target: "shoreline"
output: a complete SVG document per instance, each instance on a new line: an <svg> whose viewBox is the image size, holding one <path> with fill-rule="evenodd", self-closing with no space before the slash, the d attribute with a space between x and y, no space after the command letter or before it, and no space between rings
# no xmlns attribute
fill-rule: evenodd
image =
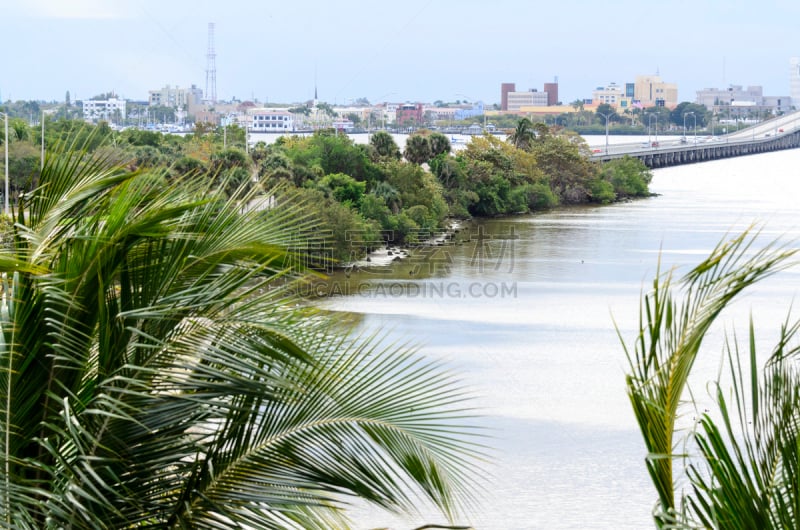
<svg viewBox="0 0 800 530"><path fill-rule="evenodd" d="M423 241L411 244L397 245L387 244L380 248L369 253L362 259L354 261L345 264L340 268L345 269L373 267L383 267L388 266L397 261L400 261L411 256L412 251L416 248L442 246L453 243L457 234L463 229L464 225L468 220L458 219L454 219L447 222L447 226L433 236Z"/></svg>

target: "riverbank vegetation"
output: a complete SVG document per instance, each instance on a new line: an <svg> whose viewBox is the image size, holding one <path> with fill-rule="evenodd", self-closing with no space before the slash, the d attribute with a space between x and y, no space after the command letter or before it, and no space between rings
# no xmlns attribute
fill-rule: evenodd
<svg viewBox="0 0 800 530"><path fill-rule="evenodd" d="M445 227L447 219L530 213L562 205L609 202L648 195L650 171L636 159L628 158L602 164L591 162L588 148L580 136L560 128L554 128L522 118L506 140L489 135L474 137L465 148L454 152L447 135L422 129L409 137L402 153L391 135L381 131L372 135L368 145L356 145L348 136L324 129L306 137L284 136L271 145L245 146L245 130L235 126L217 129L204 127L184 137L131 128L117 133L103 123L95 127L61 119L46 124L46 146L59 141L76 141L112 160L125 162L131 170L164 168L167 183L187 175L220 187L228 194L244 185L264 193L277 187L283 195L262 199L262 205L291 200L307 206L330 235L331 259L346 261L389 240L399 244L412 244L428 238ZM40 170L40 132L15 119L10 149L11 196L13 201L36 185Z"/></svg>

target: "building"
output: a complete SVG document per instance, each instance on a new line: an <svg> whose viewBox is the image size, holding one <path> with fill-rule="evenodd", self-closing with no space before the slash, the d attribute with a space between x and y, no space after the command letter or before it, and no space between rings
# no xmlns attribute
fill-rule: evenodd
<svg viewBox="0 0 800 530"><path fill-rule="evenodd" d="M625 83L625 97L629 99L635 99L635 83Z"/></svg>
<svg viewBox="0 0 800 530"><path fill-rule="evenodd" d="M162 106L180 109L186 109L192 105L201 103L203 100L203 91L194 85L187 89L181 88L178 86L173 87L167 85L159 90L152 90L148 92L149 96L148 101L149 106Z"/></svg>
<svg viewBox="0 0 800 530"><path fill-rule="evenodd" d="M285 110L281 109L253 108L247 111L247 116L248 130L252 132L260 132L281 133L290 132L295 129L294 115Z"/></svg>
<svg viewBox="0 0 800 530"><path fill-rule="evenodd" d="M346 133L354 131L354 123L350 119L346 118L335 118L332 123L332 127L338 131L341 131Z"/></svg>
<svg viewBox="0 0 800 530"><path fill-rule="evenodd" d="M464 120L475 117L484 115L485 111L483 101L478 101L480 102L473 103L471 107L466 107L456 108L454 116L456 120Z"/></svg>
<svg viewBox="0 0 800 530"><path fill-rule="evenodd" d="M401 127L416 126L421 126L424 122L424 111L422 103L409 104L407 103L398 106L396 110L395 119L397 125Z"/></svg>
<svg viewBox="0 0 800 530"><path fill-rule="evenodd" d="M762 106L764 110L771 109L773 114L789 112L796 109L796 106L794 105L790 96L764 96L762 100Z"/></svg>
<svg viewBox="0 0 800 530"><path fill-rule="evenodd" d="M125 119L126 115L126 101L118 98L112 98L105 100L86 100L82 101L83 119L89 122L95 122L102 120L112 122Z"/></svg>
<svg viewBox="0 0 800 530"><path fill-rule="evenodd" d="M456 113L461 109L454 107L426 107L424 111L424 116L430 116L431 120L435 122L453 122L456 118Z"/></svg>
<svg viewBox="0 0 800 530"><path fill-rule="evenodd" d="M607 104L616 107L620 106L620 102L626 97L621 87L612 82L608 85L604 87L602 86L596 88L592 93L592 100L593 104Z"/></svg>
<svg viewBox="0 0 800 530"><path fill-rule="evenodd" d="M794 109L800 109L800 57L790 57L790 70L789 75L791 104Z"/></svg>
<svg viewBox="0 0 800 530"><path fill-rule="evenodd" d="M780 112L788 112L792 107L791 103L792 99L790 96L764 96L762 86L749 86L745 88L740 85L730 85L727 89L707 88L697 91L695 102L702 105L717 114L734 118L744 118L748 117L757 118L768 113L773 114Z"/></svg>
<svg viewBox="0 0 800 530"><path fill-rule="evenodd" d="M526 92L509 92L507 95L507 111L512 112L517 112L523 107L531 107L548 106L548 94L545 92L539 92L535 89L532 89Z"/></svg>
<svg viewBox="0 0 800 530"><path fill-rule="evenodd" d="M544 83L543 87L544 91L548 96L548 100L547 105L550 106L559 105L558 92L558 82L553 82L551 83Z"/></svg>
<svg viewBox="0 0 800 530"><path fill-rule="evenodd" d="M524 116L531 118L535 116L538 117L556 116L567 113L572 113L579 112L572 106L568 105L544 106L531 106L521 107L516 113L517 115ZM486 116L490 118L494 116L500 116L504 114L503 111L498 111L486 110Z"/></svg>
<svg viewBox="0 0 800 530"><path fill-rule="evenodd" d="M516 91L515 83L501 83L501 110L505 111L509 110L508 107L508 94Z"/></svg>
<svg viewBox="0 0 800 530"><path fill-rule="evenodd" d="M634 84L634 92L633 99L640 101L643 107L662 106L669 108L674 108L678 103L678 89L676 84L664 82L658 75L643 75L641 76L636 76Z"/></svg>
<svg viewBox="0 0 800 530"><path fill-rule="evenodd" d="M501 111L518 112L523 107L534 107L558 105L558 82L544 83L544 91L540 92L536 89L530 89L527 91L516 91L515 83L501 83Z"/></svg>

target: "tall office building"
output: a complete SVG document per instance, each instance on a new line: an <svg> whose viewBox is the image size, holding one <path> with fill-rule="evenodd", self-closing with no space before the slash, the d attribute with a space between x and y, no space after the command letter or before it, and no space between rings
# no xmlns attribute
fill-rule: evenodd
<svg viewBox="0 0 800 530"><path fill-rule="evenodd" d="M795 56L790 58L790 72L789 76L790 84L790 90L791 104L796 109L800 109L800 57Z"/></svg>
<svg viewBox="0 0 800 530"><path fill-rule="evenodd" d="M551 83L544 83L544 90L547 94L547 105L550 106L557 105L559 100L558 97L558 84L557 80Z"/></svg>
<svg viewBox="0 0 800 530"><path fill-rule="evenodd" d="M501 83L501 110L508 110L508 94L511 92L515 92L515 83Z"/></svg>

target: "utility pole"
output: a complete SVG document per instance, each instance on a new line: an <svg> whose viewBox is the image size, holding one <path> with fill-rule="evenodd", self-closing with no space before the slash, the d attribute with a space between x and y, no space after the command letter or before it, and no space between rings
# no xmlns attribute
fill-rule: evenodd
<svg viewBox="0 0 800 530"><path fill-rule="evenodd" d="M44 134L45 126L45 116L44 111L42 111L41 126L41 160L40 171L42 171L44 166L45 146L45 138Z"/></svg>
<svg viewBox="0 0 800 530"><path fill-rule="evenodd" d="M208 46L207 57L206 80L206 90L205 97L207 102L215 105L217 101L216 82L215 54L214 41L214 23L208 23Z"/></svg>

